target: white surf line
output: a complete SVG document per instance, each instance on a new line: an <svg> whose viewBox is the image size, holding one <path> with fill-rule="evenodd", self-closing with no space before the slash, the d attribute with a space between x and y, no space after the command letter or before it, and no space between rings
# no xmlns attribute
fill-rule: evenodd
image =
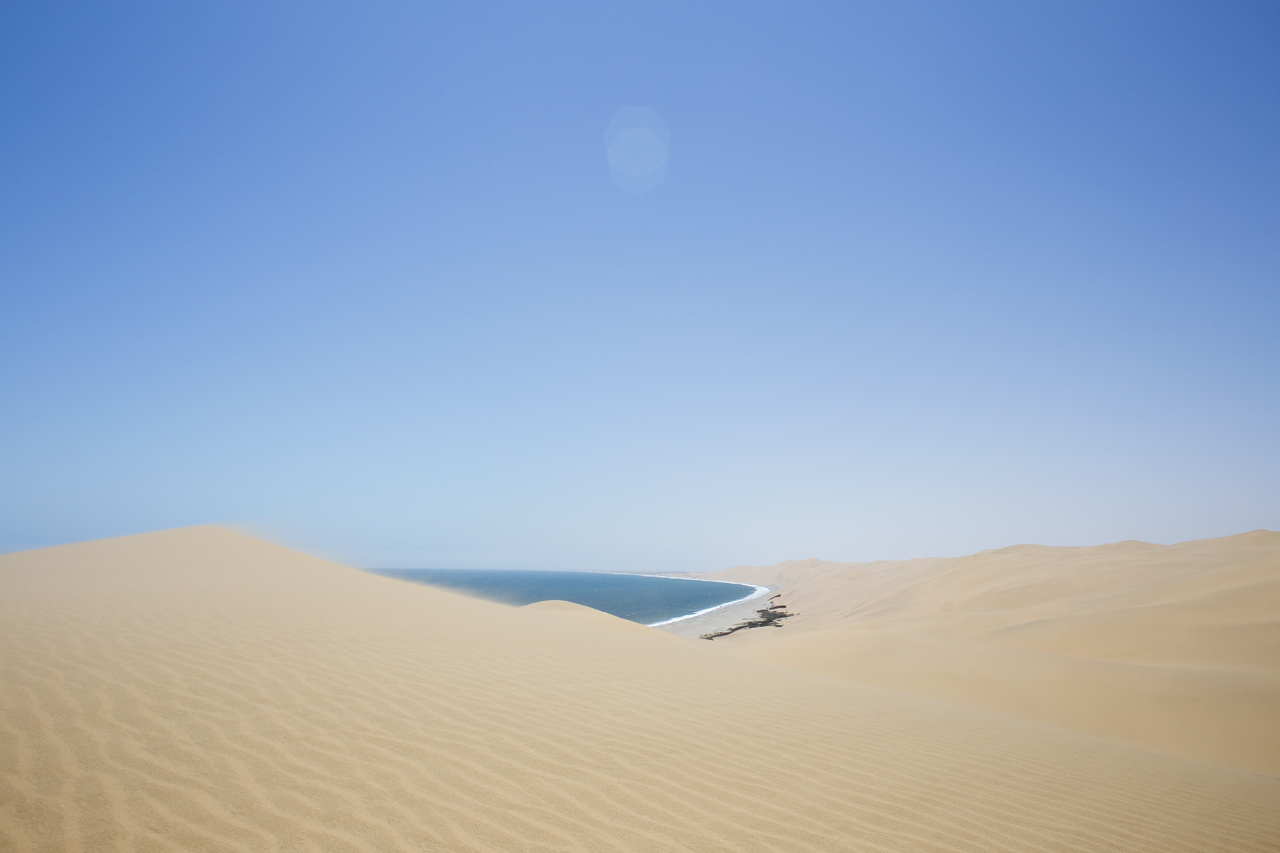
<svg viewBox="0 0 1280 853"><path fill-rule="evenodd" d="M648 623L647 627L657 627L693 618L710 613L729 606L745 602L759 597L770 591L770 588L756 585L737 582L714 580L706 578L668 578L671 579L710 582L715 583L731 583L752 588L752 592L742 598L720 604L689 614L653 623ZM652 577L666 577L668 576L648 575Z"/></svg>

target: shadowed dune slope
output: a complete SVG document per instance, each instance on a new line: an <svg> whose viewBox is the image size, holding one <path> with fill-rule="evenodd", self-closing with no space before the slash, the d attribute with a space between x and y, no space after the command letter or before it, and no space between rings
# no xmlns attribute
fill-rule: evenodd
<svg viewBox="0 0 1280 853"><path fill-rule="evenodd" d="M0 564L0 849L19 851L676 851L1275 851L1280 840L1280 781L838 679L738 658L717 646L628 630L551 610L510 608L353 570L216 528L193 528L6 555Z"/></svg>
<svg viewBox="0 0 1280 853"><path fill-rule="evenodd" d="M1131 541L1096 547L1016 546L960 558L857 564L795 561L771 567L736 567L714 576L777 586L790 607L799 613L781 630L742 632L719 642L743 656L957 702L1237 768L1280 776L1280 533L1257 531L1236 536L1163 546Z"/></svg>

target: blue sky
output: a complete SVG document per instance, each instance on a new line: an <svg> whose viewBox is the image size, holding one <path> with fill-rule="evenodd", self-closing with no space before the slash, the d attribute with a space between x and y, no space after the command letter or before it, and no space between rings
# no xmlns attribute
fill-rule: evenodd
<svg viewBox="0 0 1280 853"><path fill-rule="evenodd" d="M6 3L0 11L0 549L8 550L199 523L236 523L362 565L692 571L810 556L846 561L958 554L1021 542L1091 544L1133 538L1167 543L1280 525L1280 8L1271 2L554 3ZM604 132L621 109L651 108L671 134L663 182L639 194L612 181Z"/></svg>

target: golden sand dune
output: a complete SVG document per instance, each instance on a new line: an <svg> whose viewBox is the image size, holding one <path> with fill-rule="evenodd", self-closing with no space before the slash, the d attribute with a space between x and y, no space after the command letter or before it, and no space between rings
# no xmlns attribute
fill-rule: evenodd
<svg viewBox="0 0 1280 853"><path fill-rule="evenodd" d="M545 600L523 606L522 610L550 614L553 619L566 619L581 623L604 627L612 630L645 636L651 640L656 637L670 637L671 635L658 633L644 625L603 612L581 604L560 600Z"/></svg>
<svg viewBox="0 0 1280 853"><path fill-rule="evenodd" d="M1236 536L1164 546L1132 541L1096 547L1015 546L962 558L855 564L796 561L766 568L738 567L714 576L776 586L791 609L801 614L788 620L785 629L740 632L718 642L744 656L962 703L1242 769L1280 776L1280 533L1257 531Z"/></svg>
<svg viewBox="0 0 1280 853"><path fill-rule="evenodd" d="M360 572L216 528L194 528L0 556L0 849L19 851L766 851L1275 851L1280 840L1280 780L1162 754L962 707L736 657L715 644L625 630L555 610L510 608Z"/></svg>

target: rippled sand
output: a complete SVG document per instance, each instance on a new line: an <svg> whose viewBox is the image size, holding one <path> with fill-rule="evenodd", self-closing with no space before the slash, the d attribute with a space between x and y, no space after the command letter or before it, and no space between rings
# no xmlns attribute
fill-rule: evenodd
<svg viewBox="0 0 1280 853"><path fill-rule="evenodd" d="M772 585L797 615L783 629L741 632L716 643L745 656L870 684L952 701L1219 764L1280 776L1280 533L1257 532L1167 546L1135 542L1080 548L1021 545L960 558L857 564L796 561L766 568L739 567L712 576Z"/></svg>
<svg viewBox="0 0 1280 853"><path fill-rule="evenodd" d="M567 606L509 608L353 570L221 529L193 528L1 556L0 575L0 849L22 851L395 851L524 850L1275 851L1280 840L1280 782L1273 778L1159 753L1000 715L738 656L716 643L675 637Z"/></svg>

